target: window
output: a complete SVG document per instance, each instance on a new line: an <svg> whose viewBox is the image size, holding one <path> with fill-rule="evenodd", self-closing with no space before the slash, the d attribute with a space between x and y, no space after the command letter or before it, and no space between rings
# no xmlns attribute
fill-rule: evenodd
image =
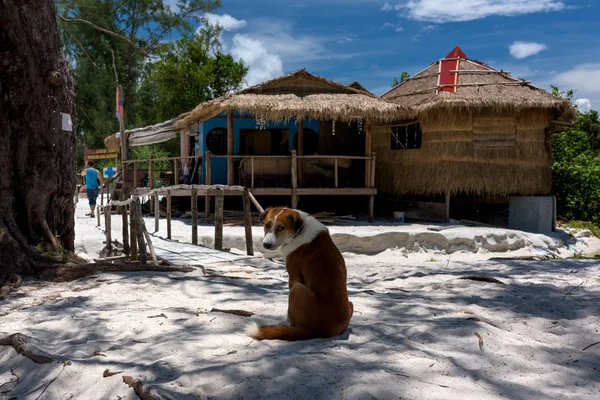
<svg viewBox="0 0 600 400"><path fill-rule="evenodd" d="M289 155L289 151L288 130L284 129L268 129L264 130L248 129L240 129L240 154L249 155Z"/></svg>
<svg viewBox="0 0 600 400"><path fill-rule="evenodd" d="M227 128L214 128L209 131L206 137L206 146L210 152L216 155L227 155Z"/></svg>
<svg viewBox="0 0 600 400"><path fill-rule="evenodd" d="M422 134L420 126L417 122L405 125L392 127L391 130L391 150L400 150L417 149L421 148L422 138Z"/></svg>
<svg viewBox="0 0 600 400"><path fill-rule="evenodd" d="M304 141L303 145L303 149L304 155L312 155L316 153L318 149L319 139L318 134L313 130L309 128L304 128L303 135ZM294 136L293 141L294 149L298 152L298 136L297 132Z"/></svg>

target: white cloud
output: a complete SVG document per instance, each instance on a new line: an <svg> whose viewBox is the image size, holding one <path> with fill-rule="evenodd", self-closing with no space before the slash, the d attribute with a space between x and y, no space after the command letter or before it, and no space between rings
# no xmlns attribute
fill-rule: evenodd
<svg viewBox="0 0 600 400"><path fill-rule="evenodd" d="M595 63L591 64L580 64L570 70L556 74L552 78L552 83L558 86L561 90L566 91L571 89L575 90L579 100L587 100L591 106L600 104L600 63ZM581 101L583 107L588 102Z"/></svg>
<svg viewBox="0 0 600 400"><path fill-rule="evenodd" d="M237 60L243 60L249 69L246 78L246 83L250 86L252 86L270 79L283 75L283 64L280 55L270 51L261 40L254 39L244 34L236 34L233 38L233 45L231 51L231 55Z"/></svg>
<svg viewBox="0 0 600 400"><path fill-rule="evenodd" d="M539 53L542 51L547 49L547 46L544 44L533 42L528 42L516 41L509 46L510 54L514 57L518 59L522 59Z"/></svg>
<svg viewBox="0 0 600 400"><path fill-rule="evenodd" d="M586 98L579 98L575 100L575 103L579 111L583 112L587 112L591 110L592 108L592 104L590 100Z"/></svg>
<svg viewBox="0 0 600 400"><path fill-rule="evenodd" d="M385 29L390 28L396 31L397 32L403 32L404 30L404 28L402 26L393 24L394 23L385 22L381 28L381 29Z"/></svg>
<svg viewBox="0 0 600 400"><path fill-rule="evenodd" d="M209 13L205 13L204 18L212 25L217 25L221 27L226 31L230 31L239 29L244 28L248 23L244 20L239 20L235 18L228 14L220 15Z"/></svg>
<svg viewBox="0 0 600 400"><path fill-rule="evenodd" d="M563 10L567 7L562 1L552 0L409 0L408 2L391 5L386 2L382 9L385 11L400 10L406 11L405 15L410 19L440 23L450 22L469 21L483 18L494 15L505 16L513 16L539 12L546 12Z"/></svg>

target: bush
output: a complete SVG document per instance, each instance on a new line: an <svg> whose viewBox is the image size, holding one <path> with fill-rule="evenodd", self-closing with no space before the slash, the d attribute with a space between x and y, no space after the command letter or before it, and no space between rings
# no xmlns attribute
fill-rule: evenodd
<svg viewBox="0 0 600 400"><path fill-rule="evenodd" d="M558 214L568 219L591 221L597 224L600 223L600 156L592 151L588 136L585 132L576 129L572 129L567 131L554 134L552 140L553 161L552 170L552 191L557 198Z"/></svg>
<svg viewBox="0 0 600 400"><path fill-rule="evenodd" d="M157 145L150 145L146 146L135 147L131 150L131 154L130 159L135 160L148 160L151 154L155 159L168 158L169 156L168 152L161 146ZM170 168L170 161L158 161L160 162L155 162L154 166L155 170L166 170ZM149 168L149 162L137 162L138 168L146 169Z"/></svg>

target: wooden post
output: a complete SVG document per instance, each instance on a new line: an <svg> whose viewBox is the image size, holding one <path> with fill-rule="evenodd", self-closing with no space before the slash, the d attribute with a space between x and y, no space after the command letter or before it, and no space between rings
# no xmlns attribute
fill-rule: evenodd
<svg viewBox="0 0 600 400"><path fill-rule="evenodd" d="M126 162L128 158L128 145L124 127L124 114L119 119L120 140L121 160L121 171L122 181L125 182L126 174ZM119 99L122 103L124 98L123 99L122 87L121 85L117 85L117 90L119 95ZM122 107L121 110L125 110Z"/></svg>
<svg viewBox="0 0 600 400"><path fill-rule="evenodd" d="M375 153L372 153L371 165L370 172L370 188L375 188L375 175L376 157Z"/></svg>
<svg viewBox="0 0 600 400"><path fill-rule="evenodd" d="M121 206L122 222L123 245L123 253L129 255L130 251L129 234L128 223L127 206L125 205L126 206Z"/></svg>
<svg viewBox="0 0 600 400"><path fill-rule="evenodd" d="M254 188L255 176L254 161L254 157L252 157L250 158L251 162L251 188Z"/></svg>
<svg viewBox="0 0 600 400"><path fill-rule="evenodd" d="M206 150L205 157L205 185L211 185L211 163L210 152ZM207 189L205 197L205 213L204 220L207 224L210 216L210 197Z"/></svg>
<svg viewBox="0 0 600 400"><path fill-rule="evenodd" d="M104 206L105 218L105 224L106 242L107 254L108 256L112 256L112 245L111 224L111 206L106 206L105 208Z"/></svg>
<svg viewBox="0 0 600 400"><path fill-rule="evenodd" d="M366 119L364 133L365 131L365 156L370 158L372 151L372 136L371 138L372 130L372 124L370 119ZM370 173L371 165L368 159L365 162L365 188L369 187L371 182Z"/></svg>
<svg viewBox="0 0 600 400"><path fill-rule="evenodd" d="M138 187L137 170L137 162L134 162L133 176L133 180L134 184L133 187L134 189Z"/></svg>
<svg viewBox="0 0 600 400"><path fill-rule="evenodd" d="M191 202L192 224L192 243L196 245L198 244L198 224L197 201L197 190L193 188L191 192Z"/></svg>
<svg viewBox="0 0 600 400"><path fill-rule="evenodd" d="M150 251L153 262L154 265L158 265L158 261L156 255L150 236L148 232L144 226L143 232Z"/></svg>
<svg viewBox="0 0 600 400"><path fill-rule="evenodd" d="M178 177L178 170L177 159L176 157L173 161L173 176L174 176L172 185L176 185L179 184Z"/></svg>
<svg viewBox="0 0 600 400"><path fill-rule="evenodd" d="M338 158L334 158L334 187L337 188L338 188Z"/></svg>
<svg viewBox="0 0 600 400"><path fill-rule="evenodd" d="M154 194L155 208L154 212L155 214L155 228L154 232L158 232L159 230L160 209L160 204L159 197L157 193Z"/></svg>
<svg viewBox="0 0 600 400"><path fill-rule="evenodd" d="M370 195L369 198L369 222L372 223L374 222L374 203L375 197L374 195Z"/></svg>
<svg viewBox="0 0 600 400"><path fill-rule="evenodd" d="M298 177L297 172L298 162L296 150L292 150L291 176L292 178L292 187L291 206L293 209L297 209L298 198L296 192L298 185Z"/></svg>
<svg viewBox="0 0 600 400"><path fill-rule="evenodd" d="M303 157L304 153L304 122L303 118L298 121L298 155ZM300 158L299 164L297 164L298 180L298 185L302 188L303 178L303 171L304 159Z"/></svg>
<svg viewBox="0 0 600 400"><path fill-rule="evenodd" d="M130 257L132 261L136 261L138 256L137 245L137 241L135 211L135 203L129 203L130 233L130 242L131 252Z"/></svg>
<svg viewBox="0 0 600 400"><path fill-rule="evenodd" d="M150 189L154 189L155 187L155 178L154 165L153 156L154 155L150 154L149 159L149 185ZM150 205L150 211L153 212L154 210L154 198L151 198Z"/></svg>
<svg viewBox="0 0 600 400"><path fill-rule="evenodd" d="M253 257L254 253L253 247L252 228L251 211L250 198L248 188L244 188L243 196L244 218L245 234L247 254Z"/></svg>
<svg viewBox="0 0 600 400"><path fill-rule="evenodd" d="M135 220L136 234L139 253L139 259L141 264L145 265L147 262L147 258L146 245L144 239L144 224L141 207L141 203L139 197L136 196L134 199L134 210Z"/></svg>
<svg viewBox="0 0 600 400"><path fill-rule="evenodd" d="M451 193L447 192L445 194L445 222L448 223L450 219L450 194Z"/></svg>
<svg viewBox="0 0 600 400"><path fill-rule="evenodd" d="M97 226L99 227L101 226L101 222L100 213L101 208L97 208L96 210L97 220Z"/></svg>
<svg viewBox="0 0 600 400"><path fill-rule="evenodd" d="M166 209L167 223L167 237L168 239L172 239L171 223L172 212L171 207L171 190L167 190L167 201L166 205L167 211Z"/></svg>
<svg viewBox="0 0 600 400"><path fill-rule="evenodd" d="M224 209L224 194L223 189L217 188L216 196L215 211L215 227L214 244L214 248L218 250L223 250L223 221L224 217L223 213Z"/></svg>
<svg viewBox="0 0 600 400"><path fill-rule="evenodd" d="M211 185L211 171L210 152L206 150L205 157L205 184L207 185Z"/></svg>
<svg viewBox="0 0 600 400"><path fill-rule="evenodd" d="M234 130L233 115L233 111L229 111L227 114L227 152L228 156L227 160L228 164L227 169L227 182L229 186L233 186L235 177L234 172L234 162L233 158L234 144Z"/></svg>

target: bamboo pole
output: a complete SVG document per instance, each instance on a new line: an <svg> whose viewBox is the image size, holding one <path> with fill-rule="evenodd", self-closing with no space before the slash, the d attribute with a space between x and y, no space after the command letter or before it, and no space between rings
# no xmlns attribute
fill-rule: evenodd
<svg viewBox="0 0 600 400"><path fill-rule="evenodd" d="M255 178L254 160L254 157L251 157L251 188L254 188Z"/></svg>
<svg viewBox="0 0 600 400"><path fill-rule="evenodd" d="M135 165L134 166L133 173L133 180L134 184L133 187L134 189L138 187L137 168L137 161L132 163Z"/></svg>
<svg viewBox="0 0 600 400"><path fill-rule="evenodd" d="M334 158L334 187L337 188L338 188L338 157Z"/></svg>
<svg viewBox="0 0 600 400"><path fill-rule="evenodd" d="M372 151L372 124L370 119L366 119L364 133L365 131L365 156L370 158ZM371 167L370 163L368 159L366 159L365 164L365 187L369 187L371 179L370 176L370 171Z"/></svg>
<svg viewBox="0 0 600 400"><path fill-rule="evenodd" d="M229 186L234 185L234 181L235 177L234 172L234 162L233 158L234 144L234 132L233 111L228 111L227 116L227 153L229 157L227 159L227 182Z"/></svg>
<svg viewBox="0 0 600 400"><path fill-rule="evenodd" d="M197 201L197 191L196 189L192 189L191 194L191 202L192 224L192 243L196 245L198 244L198 224Z"/></svg>
<svg viewBox="0 0 600 400"><path fill-rule="evenodd" d="M150 189L154 189L155 187L155 178L153 154L150 154L149 159L149 181L150 179L149 185ZM153 212L155 204L154 203L154 198L151 198L150 205L150 211Z"/></svg>
<svg viewBox="0 0 600 400"><path fill-rule="evenodd" d="M112 244L111 223L111 206L106 206L105 208L104 206L105 220L105 228L106 240L107 256L112 256Z"/></svg>
<svg viewBox="0 0 600 400"><path fill-rule="evenodd" d="M144 239L144 235L145 225L143 219L140 199L136 196L134 199L134 208L136 232L139 254L139 259L141 264L143 265L147 264L147 258L146 245Z"/></svg>
<svg viewBox="0 0 600 400"><path fill-rule="evenodd" d="M123 246L123 253L129 255L130 253L130 248L128 223L127 206L121 206L122 224Z"/></svg>
<svg viewBox="0 0 600 400"><path fill-rule="evenodd" d="M251 207L251 203L248 188L244 188L243 196L244 218L245 234L247 254L253 256L254 254L252 232Z"/></svg>
<svg viewBox="0 0 600 400"><path fill-rule="evenodd" d="M260 214L264 213L264 209L263 208L258 202L254 196L250 191L248 191L248 195L251 201L259 212Z"/></svg>
<svg viewBox="0 0 600 400"><path fill-rule="evenodd" d="M211 169L210 152L206 150L205 157L205 184L210 186L211 182ZM204 222L207 224L210 216L210 197L207 190L205 197L205 207Z"/></svg>
<svg viewBox="0 0 600 400"><path fill-rule="evenodd" d="M100 210L101 210L99 207L97 210L96 208L97 220L97 226L100 227L101 225Z"/></svg>
<svg viewBox="0 0 600 400"><path fill-rule="evenodd" d="M177 159L176 157L173 161L173 184L175 184L175 185L179 183L178 178L178 170Z"/></svg>
<svg viewBox="0 0 600 400"><path fill-rule="evenodd" d="M375 180L376 160L376 154L374 153L372 153L371 165L370 172L370 187L373 188L375 187Z"/></svg>
<svg viewBox="0 0 600 400"><path fill-rule="evenodd" d="M155 228L154 232L158 232L159 230L160 210L160 203L158 194L155 193L154 196L155 207L154 211L155 217Z"/></svg>
<svg viewBox="0 0 600 400"><path fill-rule="evenodd" d="M304 121L305 120L301 119L297 121L298 123L298 155L302 157L304 154ZM304 159L300 157L300 161L297 166L298 178L297 177L298 184L301 188L303 181L303 167Z"/></svg>
<svg viewBox="0 0 600 400"><path fill-rule="evenodd" d="M215 209L215 227L214 244L214 248L218 250L223 250L223 223L224 215L223 217L224 201L224 194L222 189L217 188L216 196Z"/></svg>
<svg viewBox="0 0 600 400"><path fill-rule="evenodd" d="M150 236L148 232L144 227L143 229L145 238L146 238L147 243L150 250L151 255L152 259L154 265L158 265L158 261L156 255Z"/></svg>
<svg viewBox="0 0 600 400"><path fill-rule="evenodd" d="M166 209L167 219L167 237L168 239L172 239L171 223L172 212L171 195L171 190L169 190L168 189L166 198L167 202L166 205L167 211Z"/></svg>
<svg viewBox="0 0 600 400"><path fill-rule="evenodd" d="M136 261L138 256L137 245L136 227L135 212L134 213L135 207L135 203L131 203L128 207L129 207L130 229L130 242L131 252L130 257L132 261Z"/></svg>
<svg viewBox="0 0 600 400"><path fill-rule="evenodd" d="M450 218L450 199L451 197L449 192L446 192L445 195L445 222L448 223Z"/></svg>

